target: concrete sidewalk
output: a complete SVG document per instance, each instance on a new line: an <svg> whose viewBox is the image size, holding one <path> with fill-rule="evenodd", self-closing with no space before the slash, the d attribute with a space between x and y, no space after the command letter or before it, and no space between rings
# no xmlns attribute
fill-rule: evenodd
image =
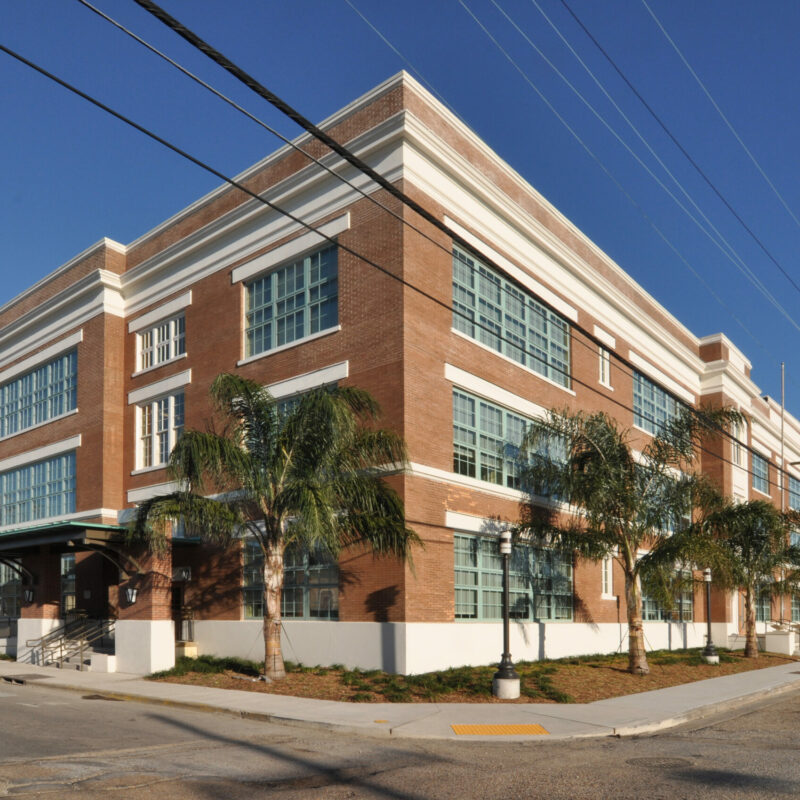
<svg viewBox="0 0 800 800"><path fill-rule="evenodd" d="M106 695L137 701L239 715L247 718L368 735L462 740L523 741L630 735L652 732L800 688L800 662L796 662L588 704L474 703L346 703L149 681L131 674L65 671L0 660L0 677L2 681Z"/></svg>

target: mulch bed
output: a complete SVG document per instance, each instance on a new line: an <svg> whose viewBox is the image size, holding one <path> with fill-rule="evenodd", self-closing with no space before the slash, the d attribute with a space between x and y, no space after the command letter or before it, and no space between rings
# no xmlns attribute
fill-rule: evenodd
<svg viewBox="0 0 800 800"><path fill-rule="evenodd" d="M491 679L496 667L478 667L453 670L421 676L396 676L376 671L366 672L329 668L294 668L283 680L266 683L228 669L219 673L191 672L184 675L157 677L159 681L346 702L501 702L491 696ZM714 677L784 664L797 659L763 652L757 659L745 659L741 652L722 653L720 665L706 665L698 654L660 651L649 655L650 675L637 676L627 673L627 655L589 657L551 662L532 662L515 666L521 677L522 695L516 702L533 703L575 702L582 703L657 689Z"/></svg>

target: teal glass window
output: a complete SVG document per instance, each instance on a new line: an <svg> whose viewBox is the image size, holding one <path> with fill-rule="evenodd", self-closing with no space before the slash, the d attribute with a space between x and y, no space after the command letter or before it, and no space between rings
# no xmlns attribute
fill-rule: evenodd
<svg viewBox="0 0 800 800"><path fill-rule="evenodd" d="M686 582L680 587L680 591L674 601L673 607L667 610L658 602L643 591L642 595L642 621L675 621L692 622L694 618L694 598L693 587L691 583L691 572L685 570L682 576Z"/></svg>
<svg viewBox="0 0 800 800"><path fill-rule="evenodd" d="M335 327L338 323L338 266L337 247L331 246L280 267L245 284L246 298L246 321L245 330L246 356L252 356L286 345L310 335Z"/></svg>
<svg viewBox="0 0 800 800"><path fill-rule="evenodd" d="M790 476L788 478L789 507L794 510L800 510L800 480Z"/></svg>
<svg viewBox="0 0 800 800"><path fill-rule="evenodd" d="M530 420L496 405L458 389L453 389L453 469L455 473L516 489L521 489L519 452ZM539 450L541 455L558 459L564 459L564 444L553 441Z"/></svg>
<svg viewBox="0 0 800 800"><path fill-rule="evenodd" d="M756 453L751 453L752 477L752 488L765 494L769 494L769 469L767 460Z"/></svg>
<svg viewBox="0 0 800 800"><path fill-rule="evenodd" d="M634 417L634 424L655 435L667 424L677 416L679 409L679 402L665 390L639 372L634 371L633 397Z"/></svg>
<svg viewBox="0 0 800 800"><path fill-rule="evenodd" d="M284 582L281 605L283 618L337 620L339 615L339 569L336 561L323 547L310 550L295 546L289 546L284 553ZM259 619L264 617L263 587L263 570L264 558L259 544L253 539L246 539L244 543L243 562L243 595L244 615L246 619Z"/></svg>
<svg viewBox="0 0 800 800"><path fill-rule="evenodd" d="M573 604L572 565L569 555L558 551L534 547L525 543L515 543L510 560L509 571L510 617L519 620L571 620ZM502 618L503 565L497 538L463 534L454 534L455 597L455 620L497 620Z"/></svg>
<svg viewBox="0 0 800 800"><path fill-rule="evenodd" d="M800 622L800 595L794 594L791 597L791 622Z"/></svg>
<svg viewBox="0 0 800 800"><path fill-rule="evenodd" d="M772 619L771 604L771 594L767 585L756 588L755 606L756 616L756 621L761 622L768 622Z"/></svg>
<svg viewBox="0 0 800 800"><path fill-rule="evenodd" d="M0 474L0 526L13 525L53 517L60 517L75 512L75 452L42 461Z"/></svg>
<svg viewBox="0 0 800 800"><path fill-rule="evenodd" d="M535 300L533 296L458 247L453 248L453 328L564 387L570 388L570 326L563 318Z"/></svg>
<svg viewBox="0 0 800 800"><path fill-rule="evenodd" d="M9 436L65 414L77 408L77 352L74 350L48 362L0 387L0 437Z"/></svg>

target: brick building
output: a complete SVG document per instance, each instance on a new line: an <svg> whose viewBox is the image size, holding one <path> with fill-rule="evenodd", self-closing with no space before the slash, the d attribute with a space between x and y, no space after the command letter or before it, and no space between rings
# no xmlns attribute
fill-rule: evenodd
<svg viewBox="0 0 800 800"><path fill-rule="evenodd" d="M170 552L162 557L128 550L121 527L137 503L170 489L164 467L171 447L184 426L202 428L209 415L208 385L220 371L238 371L286 399L319 385L350 384L370 390L384 409L383 423L403 433L410 453L408 469L396 478L410 524L426 543L410 567L361 553L347 553L334 565L321 554L289 553L284 601L286 658L310 664L336 662L406 672L496 660L500 651L499 563L494 551L498 526L517 519L520 498L511 452L527 419L555 406L609 411L644 440L677 403L729 402L749 415L738 445L722 441L702 464L729 495L800 505L800 482L780 483L781 409L752 383L748 359L722 334L699 338L685 328L458 120L407 75L400 73L334 115L321 126L456 231L469 248L454 243L306 135L297 141L391 210L391 214L286 146L238 176L247 186L338 240L342 250L229 186L222 186L127 246L103 239L0 308L0 615L18 622L0 629L0 644L21 659L37 658L29 643L57 628L70 613L116 617L116 669L140 673L171 666L179 620L190 609L199 651L259 658L263 653L257 553L248 543L221 553L175 534ZM529 616L512 627L514 658L539 658L618 649L626 636L624 585L613 563L576 563L561 553L531 550L514 592ZM651 647L700 645L705 632L704 604L687 594L677 621L646 601L645 634ZM739 598L718 594L714 602L715 640L723 642L740 631ZM783 450L786 463L800 462L800 423L786 416ZM760 620L800 616L788 599L760 608ZM383 273L352 252L381 265Z"/></svg>

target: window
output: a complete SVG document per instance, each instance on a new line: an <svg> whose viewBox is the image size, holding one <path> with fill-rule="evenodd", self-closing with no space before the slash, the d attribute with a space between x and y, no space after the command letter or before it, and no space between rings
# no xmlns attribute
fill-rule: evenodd
<svg viewBox="0 0 800 800"><path fill-rule="evenodd" d="M21 605L21 581L19 573L7 564L0 562L0 618L19 618Z"/></svg>
<svg viewBox="0 0 800 800"><path fill-rule="evenodd" d="M138 468L146 468L166 464L172 449L183 431L184 423L184 394L181 392L176 394L158 398L138 406L138 425L139 429Z"/></svg>
<svg viewBox="0 0 800 800"><path fill-rule="evenodd" d="M800 622L800 595L793 594L791 598L791 622Z"/></svg>
<svg viewBox="0 0 800 800"><path fill-rule="evenodd" d="M453 248L453 327L459 331L566 388L570 388L570 328L567 322L554 312L539 303L528 293L460 249Z"/></svg>
<svg viewBox="0 0 800 800"><path fill-rule="evenodd" d="M284 583L281 607L282 618L337 620L338 616L338 594L339 572L338 564L328 552L320 548L310 551L292 545L284 552ZM244 544L243 598L245 619L264 618L263 592L263 554L259 545L254 539L246 539Z"/></svg>
<svg viewBox="0 0 800 800"><path fill-rule="evenodd" d="M605 386L611 388L610 375L610 352L600 345L599 350L599 382Z"/></svg>
<svg viewBox="0 0 800 800"><path fill-rule="evenodd" d="M789 536L790 546L795 547L800 547L800 532L795 530L791 530Z"/></svg>
<svg viewBox="0 0 800 800"><path fill-rule="evenodd" d="M769 494L769 468L767 460L756 453L752 453L751 457L752 469L752 488L765 494Z"/></svg>
<svg viewBox="0 0 800 800"><path fill-rule="evenodd" d="M788 477L788 491L789 497L788 499L789 507L794 510L800 510L800 481L790 475Z"/></svg>
<svg viewBox="0 0 800 800"><path fill-rule="evenodd" d="M676 578L680 578L682 582L671 609L667 610L653 598L642 592L642 621L675 621L692 622L694 617L694 610L693 606L694 598L691 572L687 570L680 573L675 572Z"/></svg>
<svg viewBox="0 0 800 800"><path fill-rule="evenodd" d="M245 343L246 356L253 356L334 327L338 324L338 280L337 247L331 246L311 254L260 277L245 285L246 297L246 318Z"/></svg>
<svg viewBox="0 0 800 800"><path fill-rule="evenodd" d="M572 566L570 556L553 550L535 548L525 543L516 543L511 555L509 572L510 616L518 620L572 620ZM463 534L454 534L455 593L455 619L460 620L493 620L502 618L503 566L497 539Z"/></svg>
<svg viewBox="0 0 800 800"><path fill-rule="evenodd" d="M163 321L143 331L138 334L138 369L143 370L166 362L185 354L185 317L183 313L173 318Z"/></svg>
<svg viewBox="0 0 800 800"><path fill-rule="evenodd" d="M68 413L77 407L77 352L73 350L19 377L0 387L0 437L8 436Z"/></svg>
<svg viewBox="0 0 800 800"><path fill-rule="evenodd" d="M613 597L613 567L614 559L610 556L606 556L601 563L601 593L603 597Z"/></svg>
<svg viewBox="0 0 800 800"><path fill-rule="evenodd" d="M635 371L634 376L633 396L634 414L634 424L655 435L667 424L677 416L679 409L678 401L665 390L640 373Z"/></svg>
<svg viewBox="0 0 800 800"><path fill-rule="evenodd" d="M61 604L60 609L62 618L68 612L76 609L76 587L75 564L75 554L62 554L60 559L61 593Z"/></svg>
<svg viewBox="0 0 800 800"><path fill-rule="evenodd" d="M732 452L731 456L734 464L741 467L746 467L746 454L745 444L746 430L742 424L738 422L733 422L731 426Z"/></svg>
<svg viewBox="0 0 800 800"><path fill-rule="evenodd" d="M771 612L771 594L768 586L761 586L756 588L755 598L756 622L766 622L770 621L772 617Z"/></svg>
<svg viewBox="0 0 800 800"><path fill-rule="evenodd" d="M530 420L465 392L453 389L454 446L453 469L455 473L517 489L521 488L519 456L519 450ZM559 459L564 459L564 446L554 441L540 449L540 455Z"/></svg>
<svg viewBox="0 0 800 800"><path fill-rule="evenodd" d="M0 474L0 525L10 525L69 514L75 512L75 456L73 452Z"/></svg>

